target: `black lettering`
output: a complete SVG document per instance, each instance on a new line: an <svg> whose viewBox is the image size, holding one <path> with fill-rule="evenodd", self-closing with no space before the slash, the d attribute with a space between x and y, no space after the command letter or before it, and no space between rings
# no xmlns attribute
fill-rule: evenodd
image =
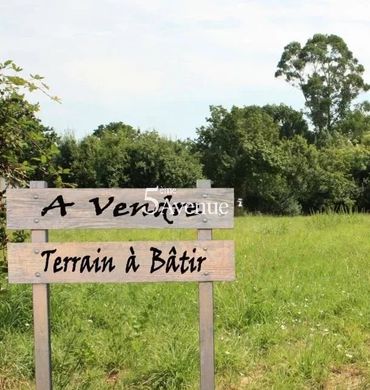
<svg viewBox="0 0 370 390"><path fill-rule="evenodd" d="M124 210L126 208L127 204L125 203L120 203L116 205L113 212L113 216L115 217L124 215L129 214L129 211L121 212L121 210Z"/></svg>
<svg viewBox="0 0 370 390"><path fill-rule="evenodd" d="M202 263L206 260L206 257L200 257L197 259L198 263L198 267L197 271L200 272L201 270Z"/></svg>
<svg viewBox="0 0 370 390"><path fill-rule="evenodd" d="M172 195L168 195L164 197L165 201L164 206L163 204L162 214L165 221L169 224L173 224L173 221L169 220L168 218L169 206L171 206L171 214L172 212L172 208L171 203ZM161 203L162 205L162 202Z"/></svg>
<svg viewBox="0 0 370 390"><path fill-rule="evenodd" d="M140 265L138 264L136 264L136 257L135 252L132 246L130 246L130 249L131 255L128 259L126 264L126 268L125 270L127 274L130 270L132 268L135 273L138 269Z"/></svg>
<svg viewBox="0 0 370 390"><path fill-rule="evenodd" d="M136 202L132 204L128 207L132 208L131 215L131 216L135 216L141 209L145 208L145 211L142 212L142 215L145 216L149 214L149 209L148 211L149 205L149 203L145 203L139 206L139 204L140 203Z"/></svg>
<svg viewBox="0 0 370 390"><path fill-rule="evenodd" d="M196 272L197 266L195 266L194 261L195 263L195 259L193 256L189 261L190 269L190 273L193 273L195 270ZM193 248L192 252L195 253L196 253L196 248Z"/></svg>
<svg viewBox="0 0 370 390"><path fill-rule="evenodd" d="M176 202L178 203L174 203L172 207L172 214L173 216L177 216L180 215L183 209L184 204L181 202Z"/></svg>
<svg viewBox="0 0 370 390"><path fill-rule="evenodd" d="M184 251L183 255L179 258L179 260L181 263L181 274L183 274L188 271L189 267L185 267L185 262L190 259L187 255L186 256L187 251Z"/></svg>
<svg viewBox="0 0 370 390"><path fill-rule="evenodd" d="M110 257L107 259L105 256L102 261L103 262L102 271L103 272L105 272L106 268L109 267L108 271L111 272L117 267L113 264L113 259L114 258Z"/></svg>
<svg viewBox="0 0 370 390"><path fill-rule="evenodd" d="M66 207L72 207L75 203L73 202L69 203L65 203L62 195L58 195L54 200L48 207L43 208L43 209L41 212L41 216L42 216L46 215L48 211L53 209L56 208L60 208L60 213L62 217L66 215L67 211L66 212ZM55 203L59 203L55 205L54 206Z"/></svg>
<svg viewBox="0 0 370 390"><path fill-rule="evenodd" d="M88 255L82 258L80 269L80 273L83 273L85 269L86 268L88 272L91 272L93 268L93 264L90 264L90 256Z"/></svg>
<svg viewBox="0 0 370 390"><path fill-rule="evenodd" d="M173 272L176 272L178 270L179 266L180 265L176 265L176 250L174 246L173 246L170 251L169 254L174 254L168 258L166 266L166 273L168 273L171 269L172 267Z"/></svg>
<svg viewBox="0 0 370 390"><path fill-rule="evenodd" d="M95 208L95 211L96 215L100 215L105 209L111 205L114 200L114 197L112 196L108 198L108 201L105 206L101 207L100 208L99 199L98 197L90 199L89 202L94 204Z"/></svg>
<svg viewBox="0 0 370 390"><path fill-rule="evenodd" d="M61 265L62 261L61 257L58 256L54 261L53 270L54 273L58 272L63 270L63 266ZM58 267L60 265L59 269Z"/></svg>
<svg viewBox="0 0 370 390"><path fill-rule="evenodd" d="M163 267L166 262L162 258L158 257L161 255L162 251L154 247L151 247L150 249L153 253L152 258L152 262L151 266L150 273L152 273L158 270L162 267ZM159 266L155 267L155 263L158 262L161 264Z"/></svg>
<svg viewBox="0 0 370 390"><path fill-rule="evenodd" d="M196 203L186 203L185 215L188 217L197 215L202 213L197 210L198 208Z"/></svg>
<svg viewBox="0 0 370 390"><path fill-rule="evenodd" d="M66 257L63 259L64 263L64 272L66 272L68 267L68 263L71 262L74 264L74 268L76 263L77 262L82 258L78 257Z"/></svg>
<svg viewBox="0 0 370 390"><path fill-rule="evenodd" d="M42 258L46 253L46 260L44 270L45 273L48 269L49 262L50 256L51 254L56 252L58 250L56 249L52 250L46 250L42 252L41 253Z"/></svg>
<svg viewBox="0 0 370 390"><path fill-rule="evenodd" d="M95 269L94 272L97 272L101 270L101 267L99 263L99 258L95 258L97 259L94 259L91 266L92 266L92 269L95 265Z"/></svg>
<svg viewBox="0 0 370 390"><path fill-rule="evenodd" d="M72 272L75 272L76 270L76 266L79 260L80 262L81 258L79 257L73 257L72 260L73 265L72 268Z"/></svg>

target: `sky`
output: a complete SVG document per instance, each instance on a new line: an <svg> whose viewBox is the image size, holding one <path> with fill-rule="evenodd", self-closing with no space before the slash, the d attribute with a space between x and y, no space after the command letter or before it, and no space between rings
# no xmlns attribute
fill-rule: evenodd
<svg viewBox="0 0 370 390"><path fill-rule="evenodd" d="M276 67L285 45L292 41L304 43L316 33L337 34L343 38L356 58L366 67L365 80L370 83L370 0L312 0L308 1L272 0L249 1L245 0L65 0L0 0L0 62L11 58L28 73L37 73L44 76L53 94L61 97L62 105L38 94L29 99L41 102L39 116L45 125L53 127L59 133L72 132L79 138L89 134L100 125L115 121L121 121L144 130L155 130L174 139L193 138L198 127L205 125L210 105L239 106L255 104L284 103L299 109L303 108L303 99L300 92L281 79L274 79ZM370 100L370 92L360 97Z"/></svg>

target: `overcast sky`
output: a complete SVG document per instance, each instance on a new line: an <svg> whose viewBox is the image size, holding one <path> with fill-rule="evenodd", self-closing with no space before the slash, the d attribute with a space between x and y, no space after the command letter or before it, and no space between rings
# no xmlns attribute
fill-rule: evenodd
<svg viewBox="0 0 370 390"><path fill-rule="evenodd" d="M283 102L299 109L304 107L300 92L281 80L273 78L276 66L285 45L295 39L303 43L315 33L332 33L341 36L366 70L365 79L370 82L370 0L337 0L317 1L263 0L257 1L239 0L65 0L61 1L41 0L0 0L0 62L11 58L29 73L39 73L45 77L53 92L63 100L61 105L38 96L41 106L40 116L45 125L52 126L60 133L70 129L79 137L88 134L100 124L106 124L112 121L122 121L144 130L155 129L174 138L194 137L196 128L204 124L209 112L209 105L221 105L225 106L276 103ZM370 99L369 93L361 97Z"/></svg>

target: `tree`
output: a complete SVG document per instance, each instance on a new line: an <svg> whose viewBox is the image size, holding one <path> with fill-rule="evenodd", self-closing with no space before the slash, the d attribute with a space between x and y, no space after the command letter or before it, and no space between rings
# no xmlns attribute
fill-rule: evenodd
<svg viewBox="0 0 370 390"><path fill-rule="evenodd" d="M295 214L299 212L299 205L293 196L283 171L286 160L279 137L279 127L263 108L256 106L234 107L229 111L220 106L211 106L211 116L207 119L208 125L197 129L198 137L195 143L197 149L201 155L201 161L204 166L205 175L213 181L215 186L235 188L235 198L242 198L249 211L256 211L280 214Z"/></svg>
<svg viewBox="0 0 370 390"><path fill-rule="evenodd" d="M51 181L57 184L60 177L60 169L53 163L58 150L56 143L57 137L54 131L43 126L36 116L38 105L29 103L25 98L24 94L25 90L31 92L39 90L54 100L59 100L49 94L47 85L42 82L42 77L38 75L23 76L22 69L10 61L0 62L0 175L5 181L7 186L26 186L29 179L42 179ZM0 191L0 248L4 248L8 239L5 227L5 209L4 196L6 191L6 187Z"/></svg>
<svg viewBox="0 0 370 390"><path fill-rule="evenodd" d="M140 134L137 139L128 149L129 162L126 172L132 187L150 187L159 186L167 188L172 188L195 187L197 179L202 178L202 167L200 163L198 154L192 152L187 142L181 141L174 141L161 136L155 131L145 132Z"/></svg>
<svg viewBox="0 0 370 390"><path fill-rule="evenodd" d="M112 122L107 125L99 125L97 129L93 131L93 135L101 139L104 135L109 134L119 134L123 135L123 134L128 138L133 138L139 134L139 130L133 128L133 127L122 122Z"/></svg>
<svg viewBox="0 0 370 390"><path fill-rule="evenodd" d="M345 118L341 120L337 123L335 128L337 132L346 136L350 140L355 143L365 143L366 138L370 135L370 102L365 101L360 104L357 104L353 110L347 114Z"/></svg>
<svg viewBox="0 0 370 390"><path fill-rule="evenodd" d="M242 197L247 210L275 214L284 214L291 215L316 211L358 208L369 210L370 176L370 149L364 144L355 145L342 135L333 135L325 146L319 147L300 134L294 134L297 122L302 124L299 115L285 106L245 107L234 107L229 111L222 107L211 107L211 115L207 120L208 124L198 129L198 136L194 145L201 155L205 176L213 180L215 186L235 187L235 198ZM288 124L286 136L282 134L283 122L275 120L279 114ZM274 115L275 119L269 115L267 111Z"/></svg>
<svg viewBox="0 0 370 390"><path fill-rule="evenodd" d="M57 137L55 132L51 129L44 127L36 116L39 106L28 102L23 93L26 89L31 92L37 90L41 91L54 100L59 99L48 94L48 85L41 81L42 77L38 75L31 75L27 78L22 75L22 68L18 67L10 60L0 64L0 174L6 181L8 185L14 185L23 186L30 177L37 178L44 174L53 172L51 162L58 150L55 144Z"/></svg>
<svg viewBox="0 0 370 390"><path fill-rule="evenodd" d="M113 187L130 188L137 187L141 188L158 186L175 188L188 187L194 186L197 178L202 177L202 169L197 153L192 153L189 143L182 141L173 141L161 136L156 131L142 132L121 122L114 122L107 125L102 125L90 135L78 142L71 136L64 137L60 143L60 164L69 170L68 178L79 187Z"/></svg>
<svg viewBox="0 0 370 390"><path fill-rule="evenodd" d="M263 106L262 109L273 118L274 122L279 126L280 132L280 138L284 138L291 139L296 135L300 135L310 141L313 141L313 133L310 131L307 123L303 116L303 113L292 108L284 104L276 105L272 104Z"/></svg>
<svg viewBox="0 0 370 390"><path fill-rule="evenodd" d="M301 89L305 99L305 105L308 110L308 115L314 127L315 131L321 135L332 131L336 123L344 118L350 110L352 101L358 96L360 92L369 90L370 85L365 83L363 78L364 68L353 55L342 38L335 35L316 34L302 47L299 42L291 42L285 47L275 73L275 77L284 77L287 82Z"/></svg>

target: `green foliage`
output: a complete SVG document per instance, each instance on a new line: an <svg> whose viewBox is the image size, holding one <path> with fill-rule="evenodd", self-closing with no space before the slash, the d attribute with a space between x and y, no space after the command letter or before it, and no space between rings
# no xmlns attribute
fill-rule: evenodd
<svg viewBox="0 0 370 390"><path fill-rule="evenodd" d="M239 108L234 106L229 112L221 107L211 107L211 117L207 119L208 126L199 128L196 143L196 147L200 152L206 176L213 180L215 186L229 186L235 188L235 198L243 198L248 210L282 214L298 214L301 208L290 192L289 183L283 173L283 168L286 159L282 149L279 137L279 127L263 108L254 106Z"/></svg>
<svg viewBox="0 0 370 390"><path fill-rule="evenodd" d="M157 186L157 185L168 188L194 187L197 179L202 178L202 169L197 155L192 153L187 143L180 141L172 141L160 136L156 131L143 133L138 136L136 142L133 142L128 149L128 155L129 163L126 171L127 176L130 180L130 186L141 188Z"/></svg>
<svg viewBox="0 0 370 390"><path fill-rule="evenodd" d="M49 86L42 81L45 78L37 74L25 76L23 73L23 69L17 65L11 60L7 60L0 64L0 93L1 97L6 97L14 94L15 93L19 94L23 91L27 91L31 92L36 91L40 91L51 99L60 103L60 99L56 96L50 95L49 90Z"/></svg>
<svg viewBox="0 0 370 390"><path fill-rule="evenodd" d="M336 132L342 134L353 143L366 143L366 137L368 137L370 133L370 102L365 101L363 103L356 105L354 110L350 111L342 120L338 122L335 128Z"/></svg>
<svg viewBox="0 0 370 390"><path fill-rule="evenodd" d="M366 145L351 142L348 137L337 132L328 137L320 146L311 143L310 136L300 114L284 105L259 107L253 106L240 108L234 107L229 111L221 107L211 107L211 116L207 120L209 124L198 129L198 135L194 147L200 154L206 176L213 180L215 186L229 186L235 188L235 198L243 198L247 211L291 215L329 209L337 210L344 208L348 210L354 208L369 210L369 183L370 177L368 157L370 150Z"/></svg>
<svg viewBox="0 0 370 390"><path fill-rule="evenodd" d="M367 91L370 87L363 79L364 68L353 55L342 38L335 35L316 34L302 47L299 42L291 42L285 48L276 69L275 77L283 76L287 82L301 89L305 99L305 104L308 110L308 115L314 126L317 133L322 134L331 133L338 122L344 118L350 110L351 102L358 96L361 91Z"/></svg>
<svg viewBox="0 0 370 390"><path fill-rule="evenodd" d="M54 160L59 151L56 144L57 138L56 133L51 129L45 128L36 116L39 106L35 104L30 104L24 97L23 92L39 90L54 100L59 100L49 94L47 85L41 81L42 77L38 75L23 76L21 68L17 66L11 61L6 61L0 65L0 176L5 182L5 187L0 193L0 249L4 249L9 238L5 229L5 202L4 197L7 186L26 186L28 181L32 179L42 179L55 184L60 183L60 169L54 164ZM23 233L18 233L17 239L21 238Z"/></svg>
<svg viewBox="0 0 370 390"><path fill-rule="evenodd" d="M194 186L197 179L203 176L197 153L192 153L189 143L181 141L173 141L161 136L156 131L142 132L120 122L101 126L90 135L78 142L72 136L66 136L60 141L59 148L61 153L58 162L62 167L67 168L69 173L65 178L79 187L104 187L141 188L157 186L176 188Z"/></svg>
<svg viewBox="0 0 370 390"><path fill-rule="evenodd" d="M294 109L284 104L278 105L266 105L261 108L268 114L268 115L272 117L275 123L279 126L280 132L280 138L285 138L290 139L296 135L300 135L307 139L307 140L311 142L314 140L313 133L310 131L307 123L303 116L302 112L294 110Z"/></svg>
<svg viewBox="0 0 370 390"><path fill-rule="evenodd" d="M202 127L197 130L198 137L195 143L196 150L199 151L204 168L205 175L212 180L215 186L226 186L235 188L235 196L244 198L248 191L252 190L259 181L257 174L263 172L272 173L278 163L278 158L274 152L279 142L279 129L270 116L260 107L254 106L239 108L234 106L229 112L221 106L211 106L211 116L207 119L208 125Z"/></svg>
<svg viewBox="0 0 370 390"><path fill-rule="evenodd" d="M350 173L357 187L357 194L356 205L357 209L364 211L370 210L370 145L359 145L351 149L351 153L347 153L345 157L350 170Z"/></svg>

